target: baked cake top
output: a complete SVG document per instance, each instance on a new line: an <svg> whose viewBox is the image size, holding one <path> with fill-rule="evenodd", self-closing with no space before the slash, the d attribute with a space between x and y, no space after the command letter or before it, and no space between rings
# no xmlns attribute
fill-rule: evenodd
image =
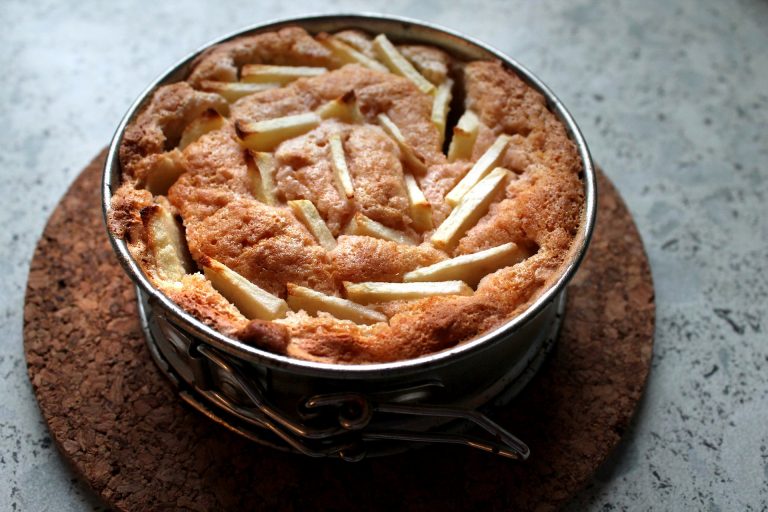
<svg viewBox="0 0 768 512"><path fill-rule="evenodd" d="M583 218L582 162L562 123L548 110L544 98L498 61L459 62L434 46L394 45L386 38L352 30L313 36L297 27L239 38L213 47L197 58L186 81L160 87L126 130L119 150L123 182L112 198L109 225L114 234L125 239L131 252L153 284L186 311L222 333L270 351L302 359L339 363L384 362L411 358L438 351L476 337L518 315L560 275Z"/></svg>

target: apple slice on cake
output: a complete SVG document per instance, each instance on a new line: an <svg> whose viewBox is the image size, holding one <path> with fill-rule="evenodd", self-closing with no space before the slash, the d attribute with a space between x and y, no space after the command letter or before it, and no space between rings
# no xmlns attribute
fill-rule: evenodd
<svg viewBox="0 0 768 512"><path fill-rule="evenodd" d="M373 47L377 56L392 72L408 79L416 85L423 93L430 94L435 90L434 85L421 75L408 60L404 57L384 34L379 34L373 41Z"/></svg>
<svg viewBox="0 0 768 512"><path fill-rule="evenodd" d="M220 129L224 126L226 122L225 118L214 109L208 109L188 124L182 132L178 147L181 150L207 133L213 131Z"/></svg>
<svg viewBox="0 0 768 512"><path fill-rule="evenodd" d="M223 97L227 102L232 103L243 97L259 92L280 87L281 83L257 83L235 82L228 82L208 80L201 81L200 87L203 91L216 93Z"/></svg>
<svg viewBox="0 0 768 512"><path fill-rule="evenodd" d="M241 81L247 83L273 83L286 84L301 78L306 78L318 76L327 72L327 68L321 67L294 66L266 65L262 64L245 64L241 70Z"/></svg>
<svg viewBox="0 0 768 512"><path fill-rule="evenodd" d="M445 139L445 131L448 114L452 97L452 93L453 81L447 77L437 88L434 96L431 117L432 121L438 130L439 134L439 141L441 148Z"/></svg>
<svg viewBox="0 0 768 512"><path fill-rule="evenodd" d="M336 241L332 234L313 203L305 199L287 201L294 214L307 228L325 250L329 251L336 247Z"/></svg>
<svg viewBox="0 0 768 512"><path fill-rule="evenodd" d="M294 311L303 310L312 315L316 315L320 311L326 312L339 319L350 320L359 324L372 324L380 322L387 322L387 316L375 310L368 308L350 300L328 295L308 288L289 283L287 303Z"/></svg>
<svg viewBox="0 0 768 512"><path fill-rule="evenodd" d="M410 204L410 211L415 229L422 232L427 231L433 228L432 208L416 181L416 179L410 174L404 174L404 180Z"/></svg>
<svg viewBox="0 0 768 512"><path fill-rule="evenodd" d="M241 120L236 121L235 126L237 134L243 147L257 151L272 151L283 141L302 135L318 126L321 119L316 113L310 112L253 122Z"/></svg>
<svg viewBox="0 0 768 512"><path fill-rule="evenodd" d="M333 118L350 124L363 122L364 119L357 106L355 93L352 89L340 97L325 103L316 109L315 112L321 119L329 119Z"/></svg>
<svg viewBox="0 0 768 512"><path fill-rule="evenodd" d="M316 37L322 44L332 51L338 59L346 64L359 64L374 70L382 72L389 72L388 68L376 60L371 58L344 42L333 36L326 34L321 34Z"/></svg>
<svg viewBox="0 0 768 512"><path fill-rule="evenodd" d="M352 177L348 168L340 134L336 132L329 135L329 142L331 157L331 162L335 180L342 196L349 198L354 197L354 190Z"/></svg>
<svg viewBox="0 0 768 512"><path fill-rule="evenodd" d="M423 159L407 141L398 127L386 114L381 113L377 115L377 121L386 134L396 142L400 149L404 160L411 170L417 172L422 175L426 172L427 168Z"/></svg>
<svg viewBox="0 0 768 512"><path fill-rule="evenodd" d="M457 205L464 195L493 169L498 165L503 156L509 141L510 137L506 135L499 135L494 142L478 160L469 171L455 186L446 196L446 201L452 206Z"/></svg>
<svg viewBox="0 0 768 512"><path fill-rule="evenodd" d="M284 317L289 309L287 304L283 299L271 294L213 258L202 256L199 261L204 270L204 274L214 287L218 291L229 301L236 306L241 313L249 319L273 320Z"/></svg>
<svg viewBox="0 0 768 512"><path fill-rule="evenodd" d="M456 125L453 129L453 135L449 147L447 157L449 162L453 162L459 160L471 160L474 145L478 134L480 121L478 117L472 112L467 109L461 117Z"/></svg>
<svg viewBox="0 0 768 512"><path fill-rule="evenodd" d="M358 283L344 282L346 293L349 299L361 304L378 303L399 300L414 300L433 296L456 295L473 295L473 290L467 284L461 281L443 281L441 282L423 282L401 283L379 282L364 282Z"/></svg>
<svg viewBox="0 0 768 512"><path fill-rule="evenodd" d="M434 246L440 249L449 250L453 248L466 231L477 223L487 212L496 192L503 186L505 178L512 174L506 169L498 167L489 174L473 187L464 195L459 203L432 235L431 241Z"/></svg>
<svg viewBox="0 0 768 512"><path fill-rule="evenodd" d="M378 222L373 220L358 212L354 216L345 229L344 234L364 236L368 236L385 240L392 241L407 245L416 245L415 241L400 231L388 227Z"/></svg>
<svg viewBox="0 0 768 512"><path fill-rule="evenodd" d="M276 165L274 156L270 153L247 150L254 164L252 171L249 167L251 187L254 196L266 204L272 206L277 204L275 176Z"/></svg>
<svg viewBox="0 0 768 512"><path fill-rule="evenodd" d="M191 266L185 239L181 228L168 207L157 204L142 209L140 213L147 237L148 248L155 260L155 269L158 277L163 280L179 282L188 271Z"/></svg>
<svg viewBox="0 0 768 512"><path fill-rule="evenodd" d="M470 286L474 288L483 277L501 268L513 265L527 258L527 252L510 242L493 248L441 261L426 267L419 268L406 273L403 277L404 282L423 282L460 280L465 282Z"/></svg>

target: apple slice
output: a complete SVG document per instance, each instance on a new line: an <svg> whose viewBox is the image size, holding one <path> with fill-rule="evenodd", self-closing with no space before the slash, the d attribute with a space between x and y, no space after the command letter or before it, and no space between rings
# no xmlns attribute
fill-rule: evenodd
<svg viewBox="0 0 768 512"><path fill-rule="evenodd" d="M444 281L459 280L466 282L470 286L474 288L484 276L501 268L513 265L527 258L527 253L511 241L496 247L471 254L462 255L454 258L438 262L429 266L416 269L406 273L403 277L404 282Z"/></svg>
<svg viewBox="0 0 768 512"><path fill-rule="evenodd" d="M220 129L225 125L225 118L214 109L208 109L188 124L183 131L177 148L181 150L207 133L213 131Z"/></svg>
<svg viewBox="0 0 768 512"><path fill-rule="evenodd" d="M446 123L452 97L452 89L454 82L447 77L444 82L440 84L436 90L433 102L431 118L433 123L438 128L440 145L442 147L445 137L445 131Z"/></svg>
<svg viewBox="0 0 768 512"><path fill-rule="evenodd" d="M349 300L329 295L304 287L289 283L287 287L288 291L287 303L294 311L303 310L312 315L317 315L318 311L324 311L339 319L350 320L359 324L371 324L388 321L387 316L375 310L368 308Z"/></svg>
<svg viewBox="0 0 768 512"><path fill-rule="evenodd" d="M171 151L151 157L153 159L145 178L145 188L154 195L165 195L169 189L186 170L182 162L182 157L181 153L177 148Z"/></svg>
<svg viewBox="0 0 768 512"><path fill-rule="evenodd" d="M413 66L395 47L384 34L379 34L373 41L373 47L378 57L392 72L408 79L414 83L423 93L430 94L435 90L434 85L421 75Z"/></svg>
<svg viewBox="0 0 768 512"><path fill-rule="evenodd" d="M404 174L404 180L410 203L411 216L414 222L414 227L419 231L426 231L433 228L432 210L430 204L419 187L414 177L410 174Z"/></svg>
<svg viewBox="0 0 768 512"><path fill-rule="evenodd" d="M189 258L184 235L178 223L168 208L157 204L142 209L140 213L143 225L146 231L148 248L155 258L155 267L157 275L160 279L168 281L179 282L188 271L191 266Z"/></svg>
<svg viewBox="0 0 768 512"><path fill-rule="evenodd" d="M494 142L478 160L468 172L445 197L447 203L452 206L457 205L464 195L494 168L496 167L502 158L505 150L510 139L508 135L499 135Z"/></svg>
<svg viewBox="0 0 768 512"><path fill-rule="evenodd" d="M338 183L341 195L351 199L354 195L353 181L347 165L340 133L336 132L330 135L329 140L331 155L331 162L335 177Z"/></svg>
<svg viewBox="0 0 768 512"><path fill-rule="evenodd" d="M388 68L376 60L371 58L344 42L330 35L318 35L317 39L333 53L338 59L346 64L359 64L374 70L382 72L389 72Z"/></svg>
<svg viewBox="0 0 768 512"><path fill-rule="evenodd" d="M273 83L286 84L301 78L305 78L318 76L327 72L327 68L321 67L293 66L265 65L260 64L245 64L241 70L241 81L247 83Z"/></svg>
<svg viewBox="0 0 768 512"><path fill-rule="evenodd" d="M398 145L404 160L411 170L423 175L428 170L422 157L418 155L413 147L409 144L396 124L384 113L377 114L377 120L379 124L388 136L394 140Z"/></svg>
<svg viewBox="0 0 768 512"><path fill-rule="evenodd" d="M511 174L509 170L498 167L473 187L462 199L457 206L436 230L431 237L432 244L439 249L449 250L453 248L458 241L470 227L476 224L478 220L486 214L495 194L503 184L506 177Z"/></svg>
<svg viewBox="0 0 768 512"><path fill-rule="evenodd" d="M305 199L287 201L294 214L308 229L326 251L332 250L336 245L336 241L332 234L313 203Z"/></svg>
<svg viewBox="0 0 768 512"><path fill-rule="evenodd" d="M245 316L250 319L272 320L284 317L289 308L285 301L266 291L216 260L203 255L199 261L204 270L204 274L211 284Z"/></svg>
<svg viewBox="0 0 768 512"><path fill-rule="evenodd" d="M268 205L272 206L278 203L276 194L275 173L276 165L274 156L270 153L248 150L254 164L254 172L251 176L251 185L254 196L258 198Z"/></svg>
<svg viewBox="0 0 768 512"><path fill-rule="evenodd" d="M314 111L322 119L335 118L347 123L355 123L362 122L364 119L357 106L356 101L355 91L351 90L340 97L323 104Z"/></svg>
<svg viewBox="0 0 768 512"><path fill-rule="evenodd" d="M238 120L235 124L237 134L243 147L257 151L270 151L276 148L281 142L301 135L317 127L321 120L317 114L311 112L255 122Z"/></svg>
<svg viewBox="0 0 768 512"><path fill-rule="evenodd" d="M227 102L232 103L245 96L267 90L280 87L281 83L256 83L234 82L226 82L206 80L201 82L200 86L203 91L216 93L223 97Z"/></svg>
<svg viewBox="0 0 768 512"><path fill-rule="evenodd" d="M407 245L416 245L412 239L400 231L393 229L373 220L358 212L354 216L345 229L345 234L363 236L367 236L395 242Z"/></svg>
<svg viewBox="0 0 768 512"><path fill-rule="evenodd" d="M351 300L363 304L386 302L398 300L411 300L434 296L453 295L473 295L473 290L467 284L461 281L444 281L438 282L391 283L387 282L364 282L360 283L344 282L347 297Z"/></svg>
<svg viewBox="0 0 768 512"><path fill-rule="evenodd" d="M453 162L457 160L471 160L473 149L478 133L480 120L473 112L466 110L453 129L453 135L449 146L448 155L448 161Z"/></svg>

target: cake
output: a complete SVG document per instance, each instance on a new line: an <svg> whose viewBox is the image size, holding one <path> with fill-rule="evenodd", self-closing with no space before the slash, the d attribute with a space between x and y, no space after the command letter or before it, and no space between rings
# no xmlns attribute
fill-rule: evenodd
<svg viewBox="0 0 768 512"><path fill-rule="evenodd" d="M123 180L112 196L108 224L113 234L125 240L132 255L153 285L188 313L224 335L271 352L311 361L357 364L404 360L443 350L475 338L518 316L562 274L583 220L584 198L581 160L561 121L547 108L545 98L497 60L462 62L433 46L393 44L387 37L354 30L311 35L298 26L237 38L210 48L195 59L186 80L158 87L124 131L119 151Z"/></svg>

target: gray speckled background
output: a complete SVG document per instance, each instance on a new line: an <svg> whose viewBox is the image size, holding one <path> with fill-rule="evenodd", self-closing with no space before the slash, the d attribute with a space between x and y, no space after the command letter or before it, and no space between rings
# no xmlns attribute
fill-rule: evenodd
<svg viewBox="0 0 768 512"><path fill-rule="evenodd" d="M658 322L653 368L644 402L621 447L571 505L570 510L766 510L768 506L768 276L768 4L765 0L705 1L533 2L494 0L452 2L450 7L432 0L327 1L322 11L367 10L409 15L458 29L493 44L524 63L554 89L579 121L594 155L621 191L637 220L651 260L657 290ZM0 198L0 261L4 262L0 279L0 394L0 507L9 510L83 510L103 508L77 481L52 446L28 383L22 351L22 307L29 260L48 216L76 174L108 141L123 112L149 81L178 59L210 39L243 26L272 18L317 11L317 2L295 0L289 9L286 2L125 2L119 6L92 0L65 3L4 0L0 9Z"/></svg>

